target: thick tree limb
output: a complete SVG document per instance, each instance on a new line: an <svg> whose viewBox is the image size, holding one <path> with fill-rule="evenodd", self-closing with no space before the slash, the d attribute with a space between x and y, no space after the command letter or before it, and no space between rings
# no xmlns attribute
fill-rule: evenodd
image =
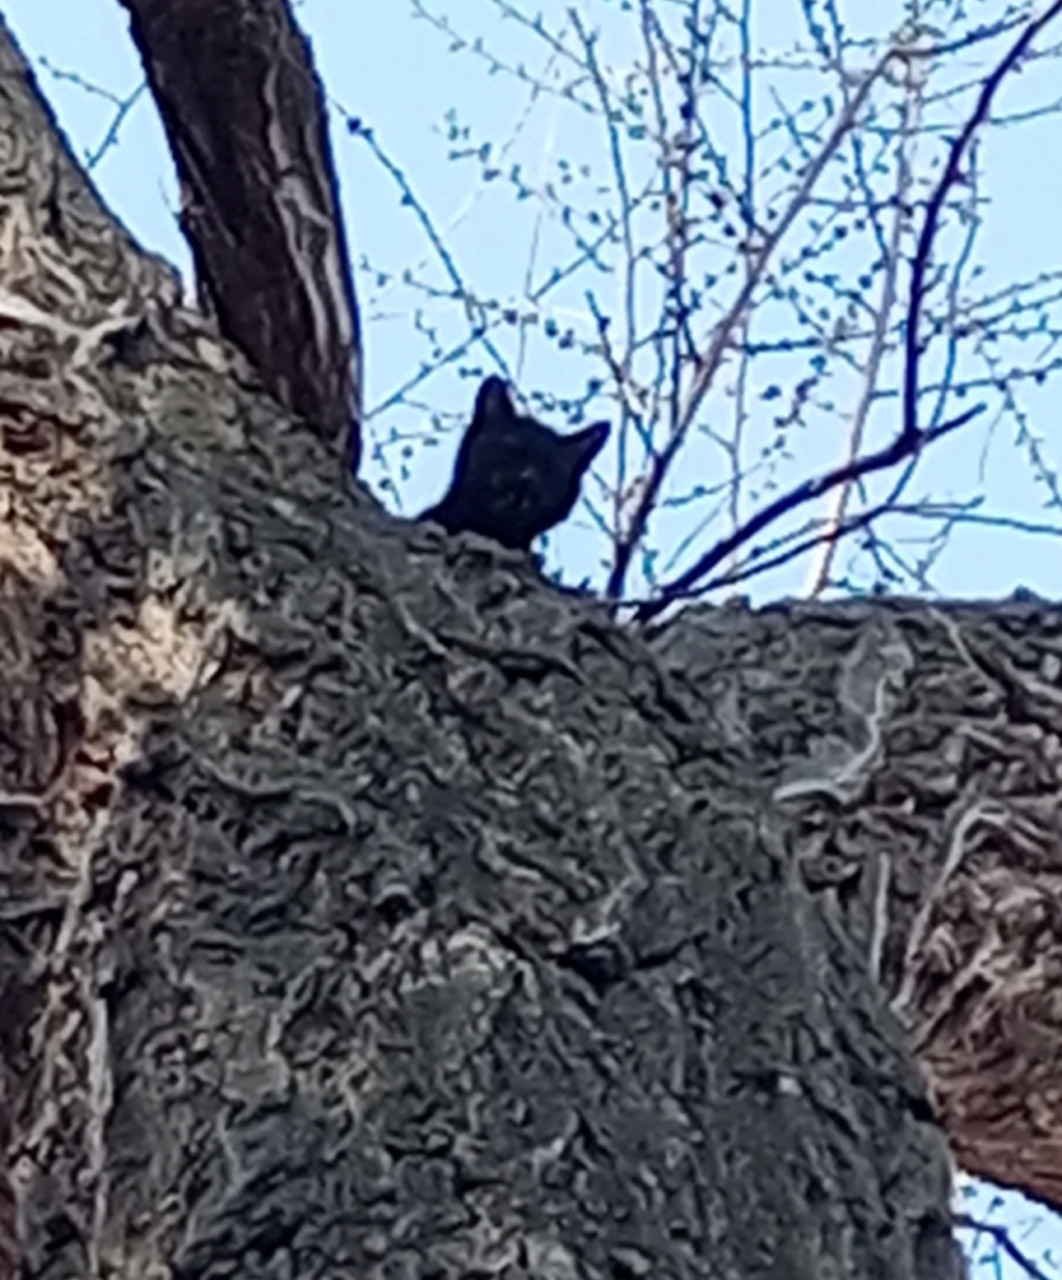
<svg viewBox="0 0 1062 1280"><path fill-rule="evenodd" d="M60 243L47 230L48 143L40 117L30 129L20 62L1 44L4 207L51 292L35 311L0 328L0 485L10 531L0 575L0 975L2 1055L13 1092L22 1274L349 1275L365 1280L397 1274L624 1275L860 1276L928 1280L955 1276L942 1138L925 1117L918 1072L867 973L800 883L769 801L770 777L739 743L704 725L645 643L612 627L604 606L558 592L493 546L443 544L433 531L401 524L336 484L331 450L239 379L199 318L176 310L119 345L77 318L94 311L80 266L92 242Z"/></svg>
<svg viewBox="0 0 1062 1280"><path fill-rule="evenodd" d="M328 133L323 95L305 38L297 30L286 0L121 0L132 16L132 32L166 130L182 186L182 225L192 247L202 295L217 316L221 332L243 352L273 394L335 444L355 471L360 457L361 355L359 318Z"/></svg>
<svg viewBox="0 0 1062 1280"><path fill-rule="evenodd" d="M916 1045L955 1154L963 1168L1062 1208L1062 1111L1057 1094L1062 956L1062 920L1058 909L1062 854L1062 797L1058 784L1058 744L1062 737L1062 609L1033 597L989 604L936 605L898 600L778 606L755 613L733 608L691 610L661 631L653 647L684 689L696 690L706 717L730 726L726 737L750 742L750 755L761 761L779 758L775 800L787 814L788 836L808 882L877 975Z"/></svg>

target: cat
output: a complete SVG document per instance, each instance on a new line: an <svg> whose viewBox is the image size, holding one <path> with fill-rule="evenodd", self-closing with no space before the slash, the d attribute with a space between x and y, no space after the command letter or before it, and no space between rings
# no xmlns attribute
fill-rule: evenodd
<svg viewBox="0 0 1062 1280"><path fill-rule="evenodd" d="M438 524L450 534L468 530L491 539L512 550L529 550L535 539L567 518L578 500L582 478L609 436L610 423L600 421L570 435L561 435L534 418L517 413L505 382L495 375L485 378L476 395L473 417L460 444L449 489L440 502L423 512L417 519Z"/></svg>

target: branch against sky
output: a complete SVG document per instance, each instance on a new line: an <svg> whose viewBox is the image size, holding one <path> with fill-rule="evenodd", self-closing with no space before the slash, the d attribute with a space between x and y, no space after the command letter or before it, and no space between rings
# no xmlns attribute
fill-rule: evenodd
<svg viewBox="0 0 1062 1280"><path fill-rule="evenodd" d="M694 586L728 555L785 514L840 486L847 486L869 474L889 468L906 459L916 460L923 448L975 417L983 406L976 406L939 425L919 426L919 368L923 345L920 323L934 247L944 205L952 188L959 182L961 168L976 131L986 120L996 93L1007 74L1015 69L1035 38L1052 19L1062 13L1062 0L1055 0L1041 15L1029 22L987 78L972 113L951 146L943 172L929 200L913 260L904 337L904 389L902 425L890 446L873 454L853 457L848 464L805 483L764 507L734 533L703 554L690 569L665 586L656 600L639 608L638 617L645 620L659 613L673 600L687 597Z"/></svg>
<svg viewBox="0 0 1062 1280"><path fill-rule="evenodd" d="M987 1222L964 1213L959 1213L954 1216L954 1225L976 1235L987 1236L992 1240L998 1251L1006 1255L1029 1280L1057 1280L1057 1275L1053 1275L1036 1264L1026 1251L1015 1242L1011 1232L1007 1227L1000 1224Z"/></svg>
<svg viewBox="0 0 1062 1280"><path fill-rule="evenodd" d="M1021 385L1037 386L1059 368L1053 336L1062 333L1062 304L1047 264L1042 275L1013 281L1008 314L979 283L976 245L988 214L991 169L983 183L965 141L955 154L965 158L941 187L938 165L973 110L983 74L1000 63L1000 45L1044 26L1050 10L999 11L972 24L942 9L939 30L907 24L869 38L848 33L834 4L793 39L758 47L766 33L754 0L730 9L702 0L667 8L642 0L624 16L591 3L555 5L545 17L519 3L482 0L481 20L465 28L431 0L415 0L414 12L450 41L449 56L527 89L527 106L514 133L494 144L482 120L452 121L452 163L478 173L473 202L513 192L511 240L529 208L534 210L528 273L511 287L486 288L467 256L465 284L485 322L477 335L451 341L430 265L387 280L370 305L401 289L415 298L435 350L384 403L390 415L445 368L505 372L489 352L520 352L520 388L537 408L580 422L612 408L618 430L584 511L609 549L608 591L641 600L688 576L689 565L744 527L779 494L883 449L899 428L888 417L904 391L908 262L920 227L935 225L934 250L916 284L923 377L916 398L933 430L965 412L962 395L984 399L992 410L963 449L967 458L985 449L1003 418L1022 423ZM860 545L859 562L880 583L917 582L919 571L894 540L898 524L886 516ZM881 489L869 490L857 467L850 470L833 508L839 528L864 528L860 513L883 510ZM1050 452L1029 422L1017 435L1030 475L1051 486ZM1022 110L995 114L972 127L979 136L1016 128L1057 108L1024 103ZM533 174L515 135L535 139L527 116L548 111L550 146ZM839 545L827 542L818 561L816 590L837 585ZM935 475L915 449L902 482ZM740 577L746 549L738 539L729 566ZM723 462L729 478L724 503L714 501ZM933 480L920 499L941 511ZM1044 339L1031 359L1020 349ZM942 205L926 208L934 187Z"/></svg>
<svg viewBox="0 0 1062 1280"><path fill-rule="evenodd" d="M237 0L214 0L207 21L197 6L174 6L158 0L122 0L182 183L181 223L195 259L200 300L216 319L222 334L239 348L278 400L299 414L336 447L345 468L357 472L361 454L362 381L360 321L322 91L310 50L285 0L259 0L251 10Z"/></svg>

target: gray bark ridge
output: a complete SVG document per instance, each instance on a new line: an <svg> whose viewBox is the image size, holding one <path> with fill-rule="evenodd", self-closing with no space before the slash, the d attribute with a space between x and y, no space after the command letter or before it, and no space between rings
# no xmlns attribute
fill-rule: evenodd
<svg viewBox="0 0 1062 1280"><path fill-rule="evenodd" d="M727 731L647 640L615 628L602 605L546 586L522 557L387 518L363 492L341 493L327 447L248 383L244 361L166 294L138 282L167 279L112 223L74 169L12 44L1 41L4 199L25 253L5 266L0 305L0 490L6 503L0 602L0 1042L12 1130L7 1176L16 1198L21 1275L459 1277L946 1277L960 1272L948 1224L950 1167L919 1073L860 948L808 888L756 737Z"/></svg>

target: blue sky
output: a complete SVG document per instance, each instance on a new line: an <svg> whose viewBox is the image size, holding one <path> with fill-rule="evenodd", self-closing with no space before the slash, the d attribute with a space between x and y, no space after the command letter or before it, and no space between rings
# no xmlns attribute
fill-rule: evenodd
<svg viewBox="0 0 1062 1280"><path fill-rule="evenodd" d="M434 328L443 347L468 335L467 319L452 302L427 302L423 288L400 285L404 269L437 288L446 288L446 272L396 183L366 144L342 129L342 111L360 117L411 185L444 241L464 285L477 296L522 304L527 284L572 255L570 237L539 201L517 199L505 181L484 182L480 163L450 153L489 145L500 170L518 165L532 187L551 182L585 204L615 196L606 135L598 119L512 73L519 66L548 83L558 71L547 44L500 14L492 0L422 0L509 68L490 73L488 59L469 46L454 51L435 25L414 15L411 0L304 0L297 6L335 109L334 151L355 259L372 265L357 278L365 319L370 452L365 476L388 506L414 512L439 496L478 375L497 367L480 347L425 379L398 403L390 403L428 356ZM117 0L5 0L3 14L28 55L79 157L98 157L92 173L104 196L141 242L188 270L189 258L177 229L175 184L160 126L144 91L124 110L110 146L117 111L142 85L142 74ZM1059 99L1057 60L1032 63L1000 94L999 111L1030 118L986 134L978 153L983 224L975 254L980 295L1062 268L1056 213L1062 193L1062 116L1035 113ZM984 420L941 445L920 466L911 493L940 500L983 493L993 515L1056 526L1062 521L1035 469L1050 474L1059 461L1058 381L1022 381L1015 392L1027 426L997 413L1001 397L987 393ZM1054 598L1062 594L1062 548L1056 538L987 525L957 528L935 565L933 584L944 595L997 596L1024 584ZM539 324L524 343L504 326L495 334L499 351L521 388L575 397L597 369L587 357L541 337L545 318L583 339L594 332L585 295L589 286L612 315L621 307L616 278L606 271L546 293ZM791 456L772 461L758 497L750 483L739 508L747 516L773 483L786 487L839 460L844 444L835 403L824 403L821 415L793 437ZM571 578L600 578L604 539L584 510L552 539L550 557ZM601 29L601 61L619 73L640 51L635 31L620 4L597 0L586 11ZM753 46L784 53L807 41L797 1L760 0ZM747 464L772 437L770 385L793 380L793 362L754 365ZM797 67L778 74L757 99L758 121L767 126L776 90L790 103L809 102L807 120L819 119L824 89L820 72ZM717 483L724 459L706 432L692 442L670 494L677 502L687 487ZM661 564L715 506L711 498L664 512L653 533ZM939 133L926 139L924 157L965 117L974 89L932 102L927 116ZM887 31L903 10L899 0L848 0L847 21ZM1056 354L1052 333L1000 348L1002 364L1046 362ZM794 566L745 588L757 599L804 590L807 566ZM764 189L786 190L778 168L785 148L763 127ZM871 414L869 441L880 445L896 430L896 402L883 401ZM1062 1247L1062 1232L1044 1226L1042 1210L1007 1209L1038 1221L1030 1251ZM705 409L707 426L730 415L735 390L724 376ZM705 321L726 305L736 286L724 253ZM988 52L971 55L941 82L945 87L976 79L990 62ZM850 404L857 385L840 369L822 390L823 401ZM739 155L741 138L722 103L715 118L719 135ZM565 5L558 0L539 0L550 29L559 29ZM784 321L768 312L756 335L768 341L784 331ZM859 259L840 254L832 270L858 274ZM649 154L632 146L628 156L633 180ZM939 347L926 358L927 378L942 367ZM1051 302L1046 311L1062 331L1062 308ZM972 357L964 368L984 377L985 364ZM599 400L591 416L611 415L615 407ZM1003 6L974 5L986 21ZM960 253L962 227L945 244ZM563 413L541 415L563 427Z"/></svg>

